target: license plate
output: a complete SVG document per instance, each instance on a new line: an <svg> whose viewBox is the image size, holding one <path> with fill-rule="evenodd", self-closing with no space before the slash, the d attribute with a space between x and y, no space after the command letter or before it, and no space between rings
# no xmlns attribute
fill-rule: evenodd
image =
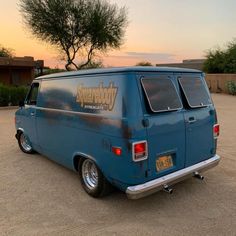
<svg viewBox="0 0 236 236"><path fill-rule="evenodd" d="M163 157L159 157L156 161L156 167L157 171L161 171L172 167L173 165L172 157L170 156L161 156Z"/></svg>

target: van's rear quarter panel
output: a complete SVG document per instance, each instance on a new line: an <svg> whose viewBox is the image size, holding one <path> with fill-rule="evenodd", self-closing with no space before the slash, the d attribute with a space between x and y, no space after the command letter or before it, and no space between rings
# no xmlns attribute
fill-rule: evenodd
<svg viewBox="0 0 236 236"><path fill-rule="evenodd" d="M142 123L143 115L140 103L140 95L137 88L136 78L133 73L127 73L125 74L118 74L85 76L65 79L57 79L43 80L41 84L37 113L37 130L39 143L42 148L42 153L59 163L73 169L73 158L76 153L83 153L92 157L101 169L106 177L111 181L119 182L118 186L123 183L136 184L141 183L140 178L144 179L145 171L148 165L145 161L141 163L133 163L131 153L131 141L142 140L146 138L146 133ZM107 88L112 84L117 90L117 92L112 110L94 109L86 108L83 103L77 101L78 89L79 85L85 88L95 88L102 84L103 88ZM117 156L111 152L112 146L122 147L122 156ZM93 106L92 102L89 106Z"/></svg>

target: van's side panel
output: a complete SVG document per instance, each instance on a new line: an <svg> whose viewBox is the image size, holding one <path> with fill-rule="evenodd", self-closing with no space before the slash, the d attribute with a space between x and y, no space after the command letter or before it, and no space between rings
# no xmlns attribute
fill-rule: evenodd
<svg viewBox="0 0 236 236"><path fill-rule="evenodd" d="M93 158L108 179L118 185L122 185L122 183L133 184L141 183L144 179L147 168L147 163L133 163L131 153L131 142L146 139L146 133L142 123L143 116L138 89L134 74L130 73L124 74L97 75L89 76L84 76L73 78L42 80L37 111L37 116L38 140L42 149L42 153L59 163L70 168L74 168L73 163L73 157L78 153L83 153ZM83 98L78 98L78 88L81 89L80 94L87 89L101 88L99 89L107 89L112 86L117 92L113 106L111 110L105 110L98 107L100 105L91 103L86 104L88 100L85 93ZM112 146L117 146L122 148L122 156L117 156L111 152Z"/></svg>

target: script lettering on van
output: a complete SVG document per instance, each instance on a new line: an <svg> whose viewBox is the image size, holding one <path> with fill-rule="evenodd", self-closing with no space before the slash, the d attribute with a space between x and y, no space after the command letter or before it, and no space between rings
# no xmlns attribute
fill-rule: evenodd
<svg viewBox="0 0 236 236"><path fill-rule="evenodd" d="M115 87L113 82L110 82L109 86L104 88L103 83L100 83L98 87L86 87L82 84L78 86L77 90L77 94L76 101L77 102L79 103L81 107L89 109L102 110L107 110L111 111L113 109L118 89L119 88Z"/></svg>

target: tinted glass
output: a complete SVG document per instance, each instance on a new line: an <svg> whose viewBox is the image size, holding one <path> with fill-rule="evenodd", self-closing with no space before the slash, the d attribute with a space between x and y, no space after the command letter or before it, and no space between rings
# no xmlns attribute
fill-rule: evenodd
<svg viewBox="0 0 236 236"><path fill-rule="evenodd" d="M172 81L167 77L167 78L144 79L142 79L142 84L146 94L150 107L153 112L157 112L175 110L182 108L182 105L179 97Z"/></svg>
<svg viewBox="0 0 236 236"><path fill-rule="evenodd" d="M179 78L179 81L183 90L185 96L187 100L190 107L198 107L205 106L211 104L211 100L205 85L200 77L181 77L183 78Z"/></svg>
<svg viewBox="0 0 236 236"><path fill-rule="evenodd" d="M27 104L30 105L36 105L37 101L37 100L39 85L38 83L34 83L33 85L32 83L31 89L29 95L27 99Z"/></svg>

